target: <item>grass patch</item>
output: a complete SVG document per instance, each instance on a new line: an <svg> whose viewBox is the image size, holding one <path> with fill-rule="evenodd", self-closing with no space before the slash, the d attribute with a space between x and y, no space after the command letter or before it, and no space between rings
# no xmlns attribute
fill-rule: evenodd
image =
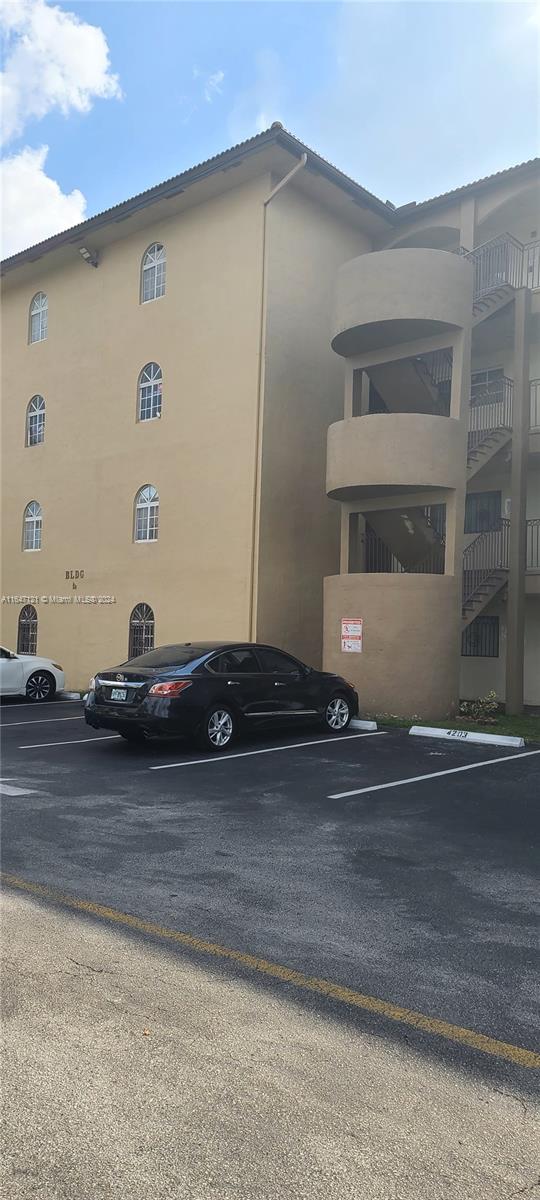
<svg viewBox="0 0 540 1200"><path fill-rule="evenodd" d="M491 721L487 723L478 722L462 717L456 717L443 721L423 720L418 717L412 717L407 719L385 714L378 714L374 717L380 725L403 728L408 728L413 724L423 724L438 728L453 728L471 731L522 737L528 742L540 742L540 716L526 714L519 716L511 716L504 714L499 714Z"/></svg>

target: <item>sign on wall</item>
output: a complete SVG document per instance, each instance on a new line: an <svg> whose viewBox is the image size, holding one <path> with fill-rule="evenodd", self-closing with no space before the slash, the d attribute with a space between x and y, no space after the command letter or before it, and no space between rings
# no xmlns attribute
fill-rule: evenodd
<svg viewBox="0 0 540 1200"><path fill-rule="evenodd" d="M354 619L342 618L341 623L341 652L354 652L358 653L362 652L363 646L363 618L358 618Z"/></svg>

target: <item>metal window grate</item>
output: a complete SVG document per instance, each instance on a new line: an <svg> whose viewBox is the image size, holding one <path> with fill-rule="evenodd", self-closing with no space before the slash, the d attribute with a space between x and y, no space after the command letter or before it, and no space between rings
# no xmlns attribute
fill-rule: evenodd
<svg viewBox="0 0 540 1200"><path fill-rule="evenodd" d="M471 657L499 657L499 617L480 615L462 632L462 656Z"/></svg>
<svg viewBox="0 0 540 1200"><path fill-rule="evenodd" d="M17 650L18 654L26 654L35 655L37 651L37 638L38 624L37 611L33 605L27 605L21 609L19 616L18 627Z"/></svg>
<svg viewBox="0 0 540 1200"><path fill-rule="evenodd" d="M130 617L128 657L133 658L154 648L154 642L155 622L154 613L151 607L145 603L139 603L133 610Z"/></svg>

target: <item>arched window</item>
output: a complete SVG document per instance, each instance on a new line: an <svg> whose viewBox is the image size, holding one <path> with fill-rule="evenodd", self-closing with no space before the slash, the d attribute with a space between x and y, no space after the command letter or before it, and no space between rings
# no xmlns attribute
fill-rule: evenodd
<svg viewBox="0 0 540 1200"><path fill-rule="evenodd" d="M154 243L145 252L142 263L142 276L141 299L143 303L162 297L165 292L166 268L166 253L162 244Z"/></svg>
<svg viewBox="0 0 540 1200"><path fill-rule="evenodd" d="M143 369L139 377L138 388L138 419L142 421L161 417L162 399L162 372L160 366L154 362L149 362Z"/></svg>
<svg viewBox="0 0 540 1200"><path fill-rule="evenodd" d="M44 441L45 416L45 402L42 396L36 394L30 401L27 407L26 414L26 445L31 446L40 443Z"/></svg>
<svg viewBox="0 0 540 1200"><path fill-rule="evenodd" d="M18 626L17 651L20 654L26 654L35 655L37 651L37 636L38 624L37 611L33 605L26 605L21 610L19 615Z"/></svg>
<svg viewBox="0 0 540 1200"><path fill-rule="evenodd" d="M31 343L40 341L46 339L47 335L48 311L48 301L45 293L39 292L34 297L31 303L30 310L30 317L29 340Z"/></svg>
<svg viewBox="0 0 540 1200"><path fill-rule="evenodd" d="M42 510L40 504L34 500L27 505L24 512L23 527L23 550L27 551L40 550L42 537Z"/></svg>
<svg viewBox="0 0 540 1200"><path fill-rule="evenodd" d="M137 492L135 506L134 541L148 541L157 540L158 534L159 510L159 497L156 489L151 485L146 485Z"/></svg>
<svg viewBox="0 0 540 1200"><path fill-rule="evenodd" d="M128 658L133 658L154 648L154 636L155 622L154 613L151 607L145 603L139 603L132 611L129 624L129 635Z"/></svg>

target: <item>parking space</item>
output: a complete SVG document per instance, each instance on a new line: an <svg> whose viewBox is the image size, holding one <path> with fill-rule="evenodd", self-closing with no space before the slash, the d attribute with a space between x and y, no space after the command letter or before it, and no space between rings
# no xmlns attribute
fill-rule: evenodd
<svg viewBox="0 0 540 1200"><path fill-rule="evenodd" d="M537 801L540 790L540 747L517 752L407 737L406 731L350 732L331 738L311 728L243 741L226 755L202 755L180 742L155 742L136 749L114 735L96 733L86 726L78 703L60 702L47 706L3 705L3 871L90 900L295 969L523 1047L535 1045L534 965L537 947L535 901Z"/></svg>

